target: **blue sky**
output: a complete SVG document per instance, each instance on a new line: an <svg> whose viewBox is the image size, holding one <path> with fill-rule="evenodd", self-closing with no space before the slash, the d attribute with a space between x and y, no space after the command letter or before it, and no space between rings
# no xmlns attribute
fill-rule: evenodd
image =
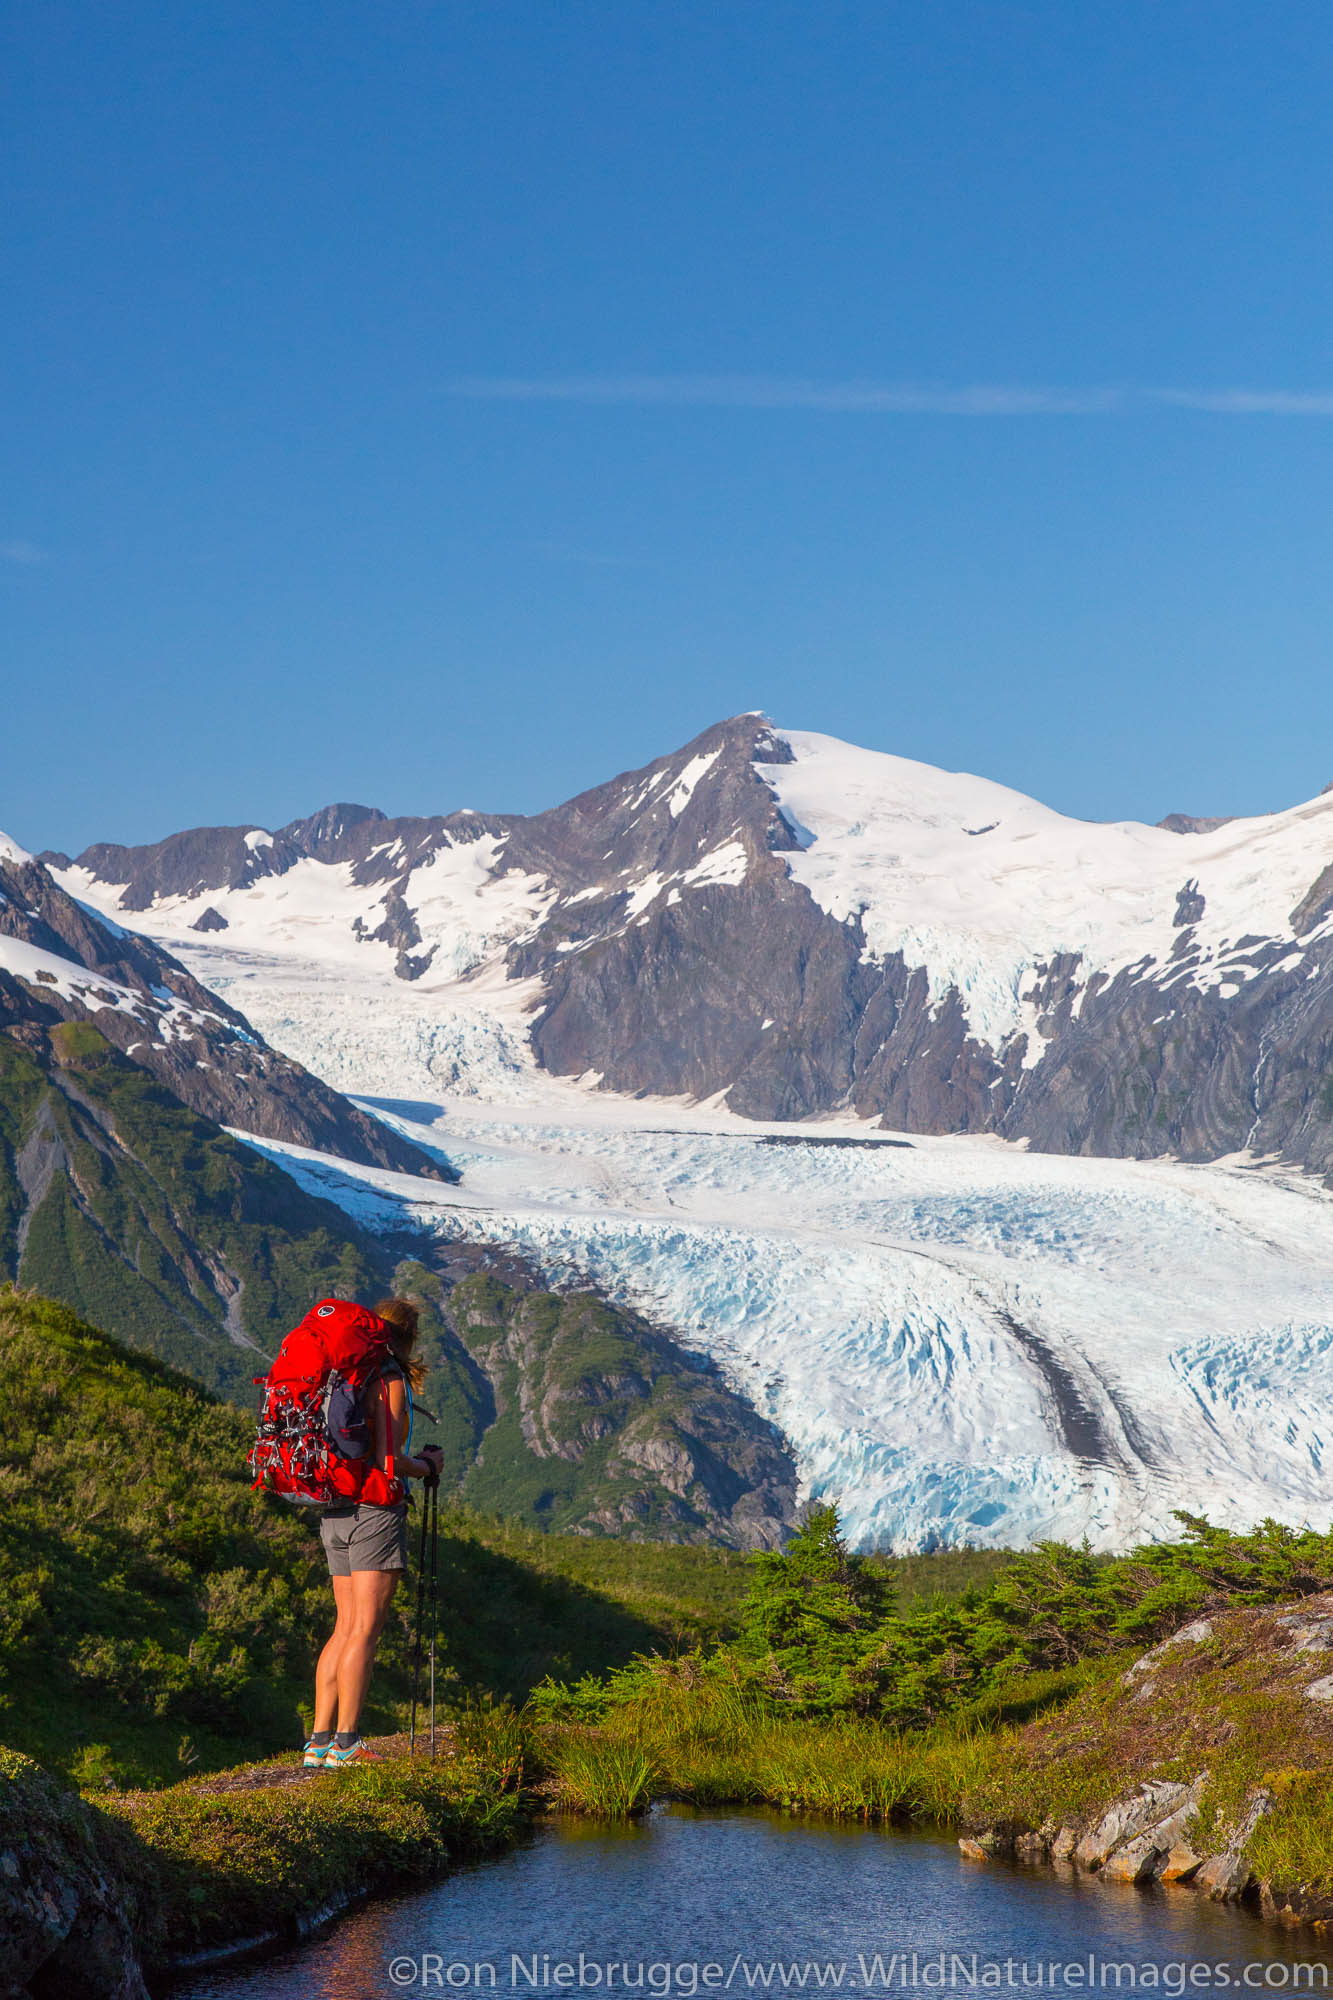
<svg viewBox="0 0 1333 2000"><path fill-rule="evenodd" d="M0 418L0 612L9 739L0 824L31 846L152 838L188 823L283 820L340 797L401 811L537 808L655 755L741 708L1006 781L1089 818L1271 810L1333 780L1333 256L1333 15L1326 6L934 0L869 5L517 4L80 4L12 9L3 56L7 393Z"/></svg>

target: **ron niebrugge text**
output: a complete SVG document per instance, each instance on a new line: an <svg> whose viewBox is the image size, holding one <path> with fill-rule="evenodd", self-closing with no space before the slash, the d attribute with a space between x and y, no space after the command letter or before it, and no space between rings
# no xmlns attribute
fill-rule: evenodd
<svg viewBox="0 0 1333 2000"><path fill-rule="evenodd" d="M790 1960L753 1958L737 1952L731 1960L633 1959L611 1953L511 1953L507 1960L464 1960L435 1950L393 1956L387 1969L395 1987L458 1992L504 1990L527 1994L567 1991L681 1996L681 2000L714 1992L981 1990L1032 1992L1162 1993L1171 1996L1222 1990L1327 1992L1331 1973L1326 1961L1110 1960L1090 1954L1077 1959L984 1958L976 1954L923 1954L910 1950L838 1960Z"/></svg>

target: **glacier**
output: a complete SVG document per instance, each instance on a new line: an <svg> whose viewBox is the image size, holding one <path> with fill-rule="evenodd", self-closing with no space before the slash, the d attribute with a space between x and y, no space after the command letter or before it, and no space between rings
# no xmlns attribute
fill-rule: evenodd
<svg viewBox="0 0 1333 2000"><path fill-rule="evenodd" d="M1054 1535L1109 1549L1176 1532L1178 1508L1240 1527L1267 1515L1333 1525L1326 1451L1333 1436L1333 1202L1306 1182L1238 1163L1201 1167L1042 1156L986 1138L899 1141L842 1127L758 1127L713 1110L613 1099L565 1087L563 1105L362 1100L418 1143L444 1148L464 1178L453 1188L265 1143L297 1178L377 1230L423 1227L443 1239L512 1244L557 1284L592 1283L673 1328L783 1430L795 1449L805 1497L835 1499L855 1544L894 1549L1027 1544Z"/></svg>

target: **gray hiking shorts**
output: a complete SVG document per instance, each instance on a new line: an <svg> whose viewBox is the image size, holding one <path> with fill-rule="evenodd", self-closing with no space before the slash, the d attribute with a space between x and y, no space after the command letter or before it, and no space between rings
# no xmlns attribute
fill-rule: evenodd
<svg viewBox="0 0 1333 2000"><path fill-rule="evenodd" d="M320 1530L331 1576L347 1576L354 1572L402 1570L406 1568L407 1507L360 1504L344 1509L329 1509L323 1514Z"/></svg>

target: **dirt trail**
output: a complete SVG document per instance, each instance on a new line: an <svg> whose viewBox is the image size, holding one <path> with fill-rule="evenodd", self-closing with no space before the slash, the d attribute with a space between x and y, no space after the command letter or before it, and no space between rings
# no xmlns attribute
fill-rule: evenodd
<svg viewBox="0 0 1333 2000"><path fill-rule="evenodd" d="M281 1757L202 1776L193 1781L192 1789L208 1793L219 1793L255 1790L326 1778L336 1779L340 1773L305 1769L301 1761L301 1752L292 1752ZM409 1756L409 1736L405 1731L397 1734L368 1737L366 1741L379 1755L389 1759ZM444 1725L436 1725L436 1758L453 1757L454 1747L452 1730ZM418 1759L430 1760L430 1731L418 1729L415 1751Z"/></svg>

